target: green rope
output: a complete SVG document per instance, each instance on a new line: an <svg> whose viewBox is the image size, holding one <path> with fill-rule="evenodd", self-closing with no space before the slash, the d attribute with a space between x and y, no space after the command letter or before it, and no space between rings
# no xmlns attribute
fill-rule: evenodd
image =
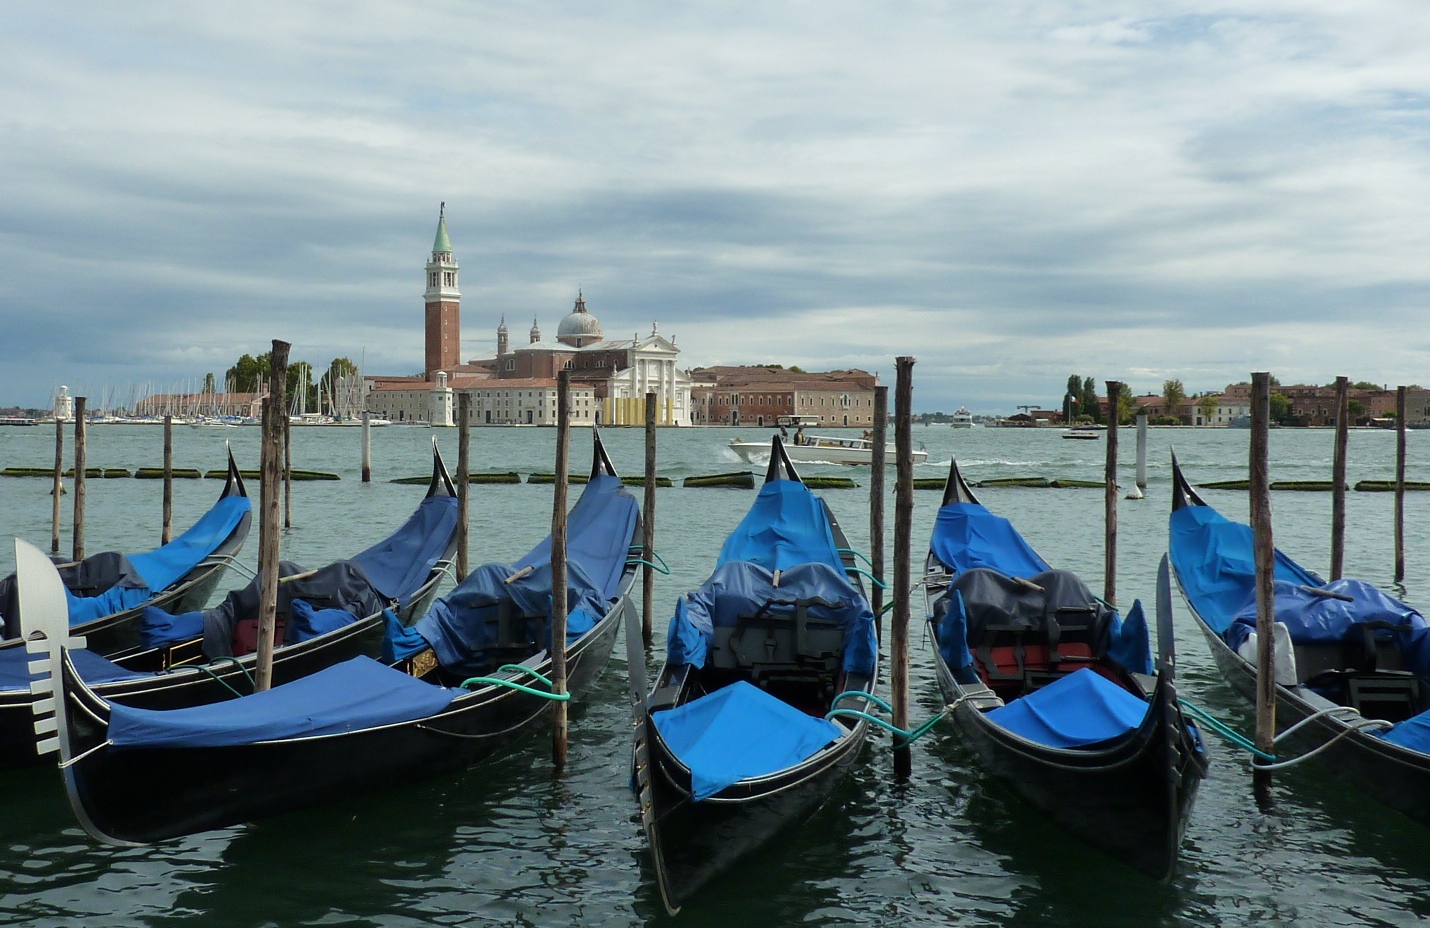
<svg viewBox="0 0 1430 928"><path fill-rule="evenodd" d="M866 700L876 705L885 711L891 713L893 712L892 706L880 698L871 693L856 690L854 691L845 691L834 698L831 702L831 708L833 708L841 701L847 698L853 699L856 698Z"/></svg>
<svg viewBox="0 0 1430 928"><path fill-rule="evenodd" d="M571 693L558 694L539 690L508 679L493 677L479 676L466 679L461 684L461 688L468 688L474 685L491 685L500 686L553 701L565 702L570 700ZM500 666L497 672L510 672L528 675L533 677L550 687L554 685L550 679L533 669L513 664L508 664Z"/></svg>
<svg viewBox="0 0 1430 928"><path fill-rule="evenodd" d="M894 734L899 740L897 747L906 747L932 730L937 723L943 719L943 713L938 714L910 731L906 731L869 713L860 710L836 708L827 713L825 718L844 717L854 718L869 722Z"/></svg>
<svg viewBox="0 0 1430 928"><path fill-rule="evenodd" d="M212 679L231 692L236 697L240 698L245 695L240 692L226 681L219 677L216 672L206 665L197 665L196 669L206 674Z"/></svg>
<svg viewBox="0 0 1430 928"><path fill-rule="evenodd" d="M644 565L664 575L670 575L671 572L668 566L658 552L652 550L652 555L659 563L655 564L645 560L640 557L628 557L626 562L627 566L636 565ZM643 546L631 546L632 551L639 550L643 551Z"/></svg>
<svg viewBox="0 0 1430 928"><path fill-rule="evenodd" d="M858 567L845 567L846 572L856 573L866 577L878 588L882 590L888 589L886 584L878 579L870 572Z"/></svg>
<svg viewBox="0 0 1430 928"><path fill-rule="evenodd" d="M239 669L247 680L249 684L251 692L256 690L256 683L253 677L241 661L235 656L230 655L218 658L214 663L222 662L231 663Z"/></svg>
<svg viewBox="0 0 1430 928"><path fill-rule="evenodd" d="M843 554L849 554L863 561L872 571L875 566L869 557L854 549L850 548L837 548L835 552Z"/></svg>
<svg viewBox="0 0 1430 928"><path fill-rule="evenodd" d="M891 600L882 607L878 615L881 616L891 611L894 607L896 603L894 600Z"/></svg>
<svg viewBox="0 0 1430 928"><path fill-rule="evenodd" d="M1249 752L1259 759L1269 762L1276 762L1275 755L1264 752L1255 747L1254 743L1217 719L1204 710L1185 699L1179 698L1178 702L1183 709L1196 718L1206 723L1211 730L1229 742Z"/></svg>

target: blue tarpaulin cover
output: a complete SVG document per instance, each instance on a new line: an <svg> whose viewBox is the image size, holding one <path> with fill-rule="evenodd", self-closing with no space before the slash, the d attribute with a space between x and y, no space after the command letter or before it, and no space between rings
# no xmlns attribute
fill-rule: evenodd
<svg viewBox="0 0 1430 928"><path fill-rule="evenodd" d="M780 479L765 482L749 512L724 543L717 562L717 567L733 561L756 563L768 571L781 570L805 563L824 563L842 572L843 566L823 503L800 481Z"/></svg>
<svg viewBox="0 0 1430 928"><path fill-rule="evenodd" d="M990 568L1012 577L1027 578L1050 569L1008 520L992 513L979 503L953 503L939 509L930 547L941 563L956 572L962 572L975 568Z"/></svg>
<svg viewBox="0 0 1430 928"><path fill-rule="evenodd" d="M115 749L178 747L222 747L299 737L337 734L431 716L443 711L460 691L428 684L362 656L266 691L210 705L170 710L145 710L112 703L108 737Z"/></svg>
<svg viewBox="0 0 1430 928"><path fill-rule="evenodd" d="M1174 511L1170 518L1170 557L1183 590L1203 621L1219 634L1224 634L1244 605L1254 597L1255 570L1251 527L1227 519L1210 506L1192 505ZM1275 576L1278 581L1321 587L1324 581L1277 550L1275 554Z"/></svg>
<svg viewBox="0 0 1430 928"><path fill-rule="evenodd" d="M1423 712L1395 725L1390 730L1373 732L1393 744L1425 754L1430 754L1430 712Z"/></svg>
<svg viewBox="0 0 1430 928"><path fill-rule="evenodd" d="M449 496L435 496L424 499L406 523L383 541L352 558L363 570L373 588L390 600L397 600L401 607L407 607L411 597L423 584L449 544L457 521L458 500Z"/></svg>
<svg viewBox="0 0 1430 928"><path fill-rule="evenodd" d="M69 652L80 677L89 684L96 684L151 676L151 674L127 670L87 649L77 649ZM0 650L0 691L28 690L30 682L39 678L31 673L26 659L27 653L24 647L13 647Z"/></svg>
<svg viewBox="0 0 1430 928"><path fill-rule="evenodd" d="M694 800L704 800L740 780L765 775L799 764L838 738L843 731L836 723L803 713L745 681L739 681L676 708L651 714L663 740L677 758L691 770Z"/></svg>
<svg viewBox="0 0 1430 928"><path fill-rule="evenodd" d="M769 602L789 604L775 607L774 615L792 615L795 600L821 599L833 605L808 604L808 617L837 622L843 631L843 668L848 672L870 675L874 672L878 645L873 613L862 595L841 568L822 563L805 563L785 568L775 588L772 572L762 565L741 561L723 563L700 589L679 601L669 632L667 662L703 667L717 627L734 627L741 616L753 615Z"/></svg>
<svg viewBox="0 0 1430 928"><path fill-rule="evenodd" d="M304 600L296 598L289 603L289 618L286 636L289 642L299 642L308 640L351 624L358 618L345 609L316 609Z"/></svg>
<svg viewBox="0 0 1430 928"><path fill-rule="evenodd" d="M482 672L485 661L474 652L498 644L500 603L507 602L513 615L543 617L522 631L522 640L547 646L551 608L550 536L514 565L496 563L479 566L449 594L436 602L428 613L413 625L422 638L431 645L440 663L455 673ZM617 597L639 511L637 501L615 476L603 475L590 480L568 518L568 641L589 630ZM534 572L507 584L513 574L530 565ZM410 645L395 641L393 651L403 651Z"/></svg>
<svg viewBox="0 0 1430 928"><path fill-rule="evenodd" d="M200 611L178 614L171 614L157 607L149 606L142 610L139 626L140 643L143 648L149 649L191 640L202 636L204 632L204 613Z"/></svg>
<svg viewBox="0 0 1430 928"><path fill-rule="evenodd" d="M1150 642L1150 634L1141 600L1135 600L1126 618L1119 621L1115 615L1108 648L1108 656L1130 672L1152 675L1155 671Z"/></svg>
<svg viewBox="0 0 1430 928"><path fill-rule="evenodd" d="M71 625L77 625L136 607L181 579L222 544L251 509L251 500L241 495L222 498L191 528L168 544L149 552L128 556L129 564L145 582L143 586L116 586L95 597L77 597L66 591Z"/></svg>
<svg viewBox="0 0 1430 928"><path fill-rule="evenodd" d="M1085 747L1109 741L1125 735L1139 727L1148 712L1149 703L1093 671L1085 668L1056 680L1050 684L1002 707L989 711L985 717L1003 728L1028 740L1055 748L1072 748Z"/></svg>
<svg viewBox="0 0 1430 928"><path fill-rule="evenodd" d="M1297 644L1338 643L1359 632L1355 626L1369 622L1384 622L1394 625L1425 629L1427 622L1418 611L1390 597L1365 581L1343 579L1324 584L1321 588L1352 597L1351 602L1315 594L1301 585L1278 580L1275 584L1275 621L1287 625L1291 640ZM1237 650L1255 629L1257 608L1253 589L1223 636L1232 650ZM1385 630L1377 633L1384 637L1392 637L1396 632Z"/></svg>

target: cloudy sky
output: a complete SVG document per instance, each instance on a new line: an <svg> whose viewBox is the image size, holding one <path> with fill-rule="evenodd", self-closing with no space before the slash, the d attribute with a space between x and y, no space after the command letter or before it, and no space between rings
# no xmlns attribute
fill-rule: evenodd
<svg viewBox="0 0 1430 928"><path fill-rule="evenodd" d="M1286 382L1349 376L1381 382L1430 382L1430 4L1371 0L876 2L645 3L258 2L3 4L0 24L0 404L45 405L56 382L90 393L199 378L280 337L314 363L365 352L368 372L413 373L422 367L422 271L442 200L462 270L464 354L489 355L502 312L521 338L534 315L551 331L581 288L611 337L659 326L677 338L687 364L766 362L893 371L893 355L916 355L916 407L1011 411L1017 403L1057 404L1068 372L1123 379L1143 393L1174 377L1199 392L1268 368Z"/></svg>

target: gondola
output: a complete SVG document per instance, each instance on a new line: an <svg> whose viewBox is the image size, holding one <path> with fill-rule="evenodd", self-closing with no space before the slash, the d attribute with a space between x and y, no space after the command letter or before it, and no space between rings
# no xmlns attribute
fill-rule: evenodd
<svg viewBox="0 0 1430 928"><path fill-rule="evenodd" d="M806 818L823 803L856 758L868 732L866 720L825 716L834 707L865 711L877 677L878 648L873 616L847 541L829 507L803 484L776 436L764 484L750 512L724 543L715 571L703 587L679 601L670 628L666 663L648 697L636 699L635 785L658 884L666 909L674 915L687 899L789 825ZM645 694L638 629L627 629L633 693Z"/></svg>
<svg viewBox="0 0 1430 928"><path fill-rule="evenodd" d="M203 608L242 547L250 529L253 508L230 449L226 482L218 500L188 531L159 548L144 553L126 556L116 552L103 552L58 568L69 595L67 601L72 634L87 636L91 650L104 654L139 646L139 623L145 608L152 606L179 613ZM16 579L14 574L0 580L0 615L4 620L4 640L0 640L0 649L20 646L16 598Z"/></svg>
<svg viewBox="0 0 1430 928"><path fill-rule="evenodd" d="M207 706L165 711L138 709L109 702L94 692L77 673L63 628L54 628L57 576L35 549L17 542L22 581L22 616L44 677L40 690L50 683L50 666L61 675L62 693L53 701L57 713L37 718L37 732L58 731L42 748L57 748L70 802L86 832L104 842L121 845L146 843L255 820L329 801L338 801L465 767L546 714L552 700L540 687L550 669L550 538L512 565L491 563L478 568L409 629L389 629L387 662L359 656L271 690ZM633 608L627 595L636 567L629 548L640 536L639 504L623 486L597 438L591 479L569 515L568 580L571 632L567 649L568 688L575 695L589 688L606 664L623 614Z"/></svg>
<svg viewBox="0 0 1430 928"><path fill-rule="evenodd" d="M1362 580L1326 581L1277 550L1275 554L1276 724L1283 738L1275 750L1280 759L1323 748L1319 761L1367 794L1421 823L1430 824L1430 629L1420 613ZM1225 681L1253 703L1256 699L1255 574L1251 528L1225 518L1195 492L1174 457L1170 545L1171 562L1181 591Z"/></svg>
<svg viewBox="0 0 1430 928"><path fill-rule="evenodd" d="M930 630L938 644L937 679L954 724L984 767L1064 829L1115 859L1163 881L1173 873L1188 814L1208 762L1198 731L1183 720L1175 690L1169 584L1165 560L1159 573L1157 621L1160 650L1154 669L1141 602L1135 602L1124 621L1111 605L1094 596L1073 572L1051 569L1009 522L981 506L952 461L924 570Z"/></svg>
<svg viewBox="0 0 1430 928"><path fill-rule="evenodd" d="M285 562L280 581L278 647L273 651L273 683L289 682L360 654L378 656L389 610L396 621L409 622L430 607L441 578L450 570L457 543L457 500L454 486L434 443L432 479L422 503L403 525L383 541L352 557L311 572ZM176 616L154 607L145 607L140 620L141 646L104 657L87 649L75 650L70 658L95 694L107 700L141 708L168 709L211 703L253 692L259 582L256 576L246 587L231 592L216 608ZM45 761L35 751L30 681L23 648L0 651L0 770L36 765Z"/></svg>

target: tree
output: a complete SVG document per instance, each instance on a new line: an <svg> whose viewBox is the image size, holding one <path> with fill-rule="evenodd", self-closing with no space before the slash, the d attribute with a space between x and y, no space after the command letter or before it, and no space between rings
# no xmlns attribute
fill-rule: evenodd
<svg viewBox="0 0 1430 928"><path fill-rule="evenodd" d="M1366 415L1367 410L1364 404L1360 400L1352 398L1348 402L1348 409L1350 422L1354 423Z"/></svg>
<svg viewBox="0 0 1430 928"><path fill-rule="evenodd" d="M1082 385L1081 379L1078 375L1074 374L1068 376L1065 396L1071 397L1069 413L1071 418L1075 418L1085 411L1081 405Z"/></svg>
<svg viewBox="0 0 1430 928"><path fill-rule="evenodd" d="M1284 425L1290 421L1292 407L1291 400L1283 394L1272 392L1269 398L1269 413L1271 422Z"/></svg>
<svg viewBox="0 0 1430 928"><path fill-rule="evenodd" d="M1382 389L1381 385L1376 384L1366 381L1358 381L1350 385L1353 389L1377 391Z"/></svg>
<svg viewBox="0 0 1430 928"><path fill-rule="evenodd" d="M1133 424L1136 420L1137 408L1127 384L1123 384L1119 391L1118 420L1119 425Z"/></svg>
<svg viewBox="0 0 1430 928"><path fill-rule="evenodd" d="M305 361L295 361L288 366L285 389L291 409L300 407L305 410L312 410L316 405L316 388L312 375L312 365ZM302 390L302 402L294 402L299 395Z"/></svg>
<svg viewBox="0 0 1430 928"><path fill-rule="evenodd" d="M1173 379L1164 381L1163 388L1163 395L1165 402L1165 415L1180 419L1179 408L1186 398L1186 394L1183 384L1180 380Z"/></svg>
<svg viewBox="0 0 1430 928"><path fill-rule="evenodd" d="M205 375L202 391L205 394L212 394L216 392L215 385L215 374L211 372Z"/></svg>
<svg viewBox="0 0 1430 928"><path fill-rule="evenodd" d="M1094 377L1088 376L1083 378L1079 403L1080 415L1090 415L1095 423L1102 419Z"/></svg>
<svg viewBox="0 0 1430 928"><path fill-rule="evenodd" d="M1271 387L1279 387L1281 383L1278 378L1273 375L1268 375L1269 385Z"/></svg>
<svg viewBox="0 0 1430 928"><path fill-rule="evenodd" d="M1220 405L1219 397L1214 394L1208 394L1201 397L1198 401L1197 405L1202 415L1203 420L1203 424L1210 424L1212 420L1215 416Z"/></svg>
<svg viewBox="0 0 1430 928"><path fill-rule="evenodd" d="M269 353L264 353L256 358L246 353L226 372L226 378L232 385L233 391L241 393L257 393L266 392L266 382L269 372Z"/></svg>

